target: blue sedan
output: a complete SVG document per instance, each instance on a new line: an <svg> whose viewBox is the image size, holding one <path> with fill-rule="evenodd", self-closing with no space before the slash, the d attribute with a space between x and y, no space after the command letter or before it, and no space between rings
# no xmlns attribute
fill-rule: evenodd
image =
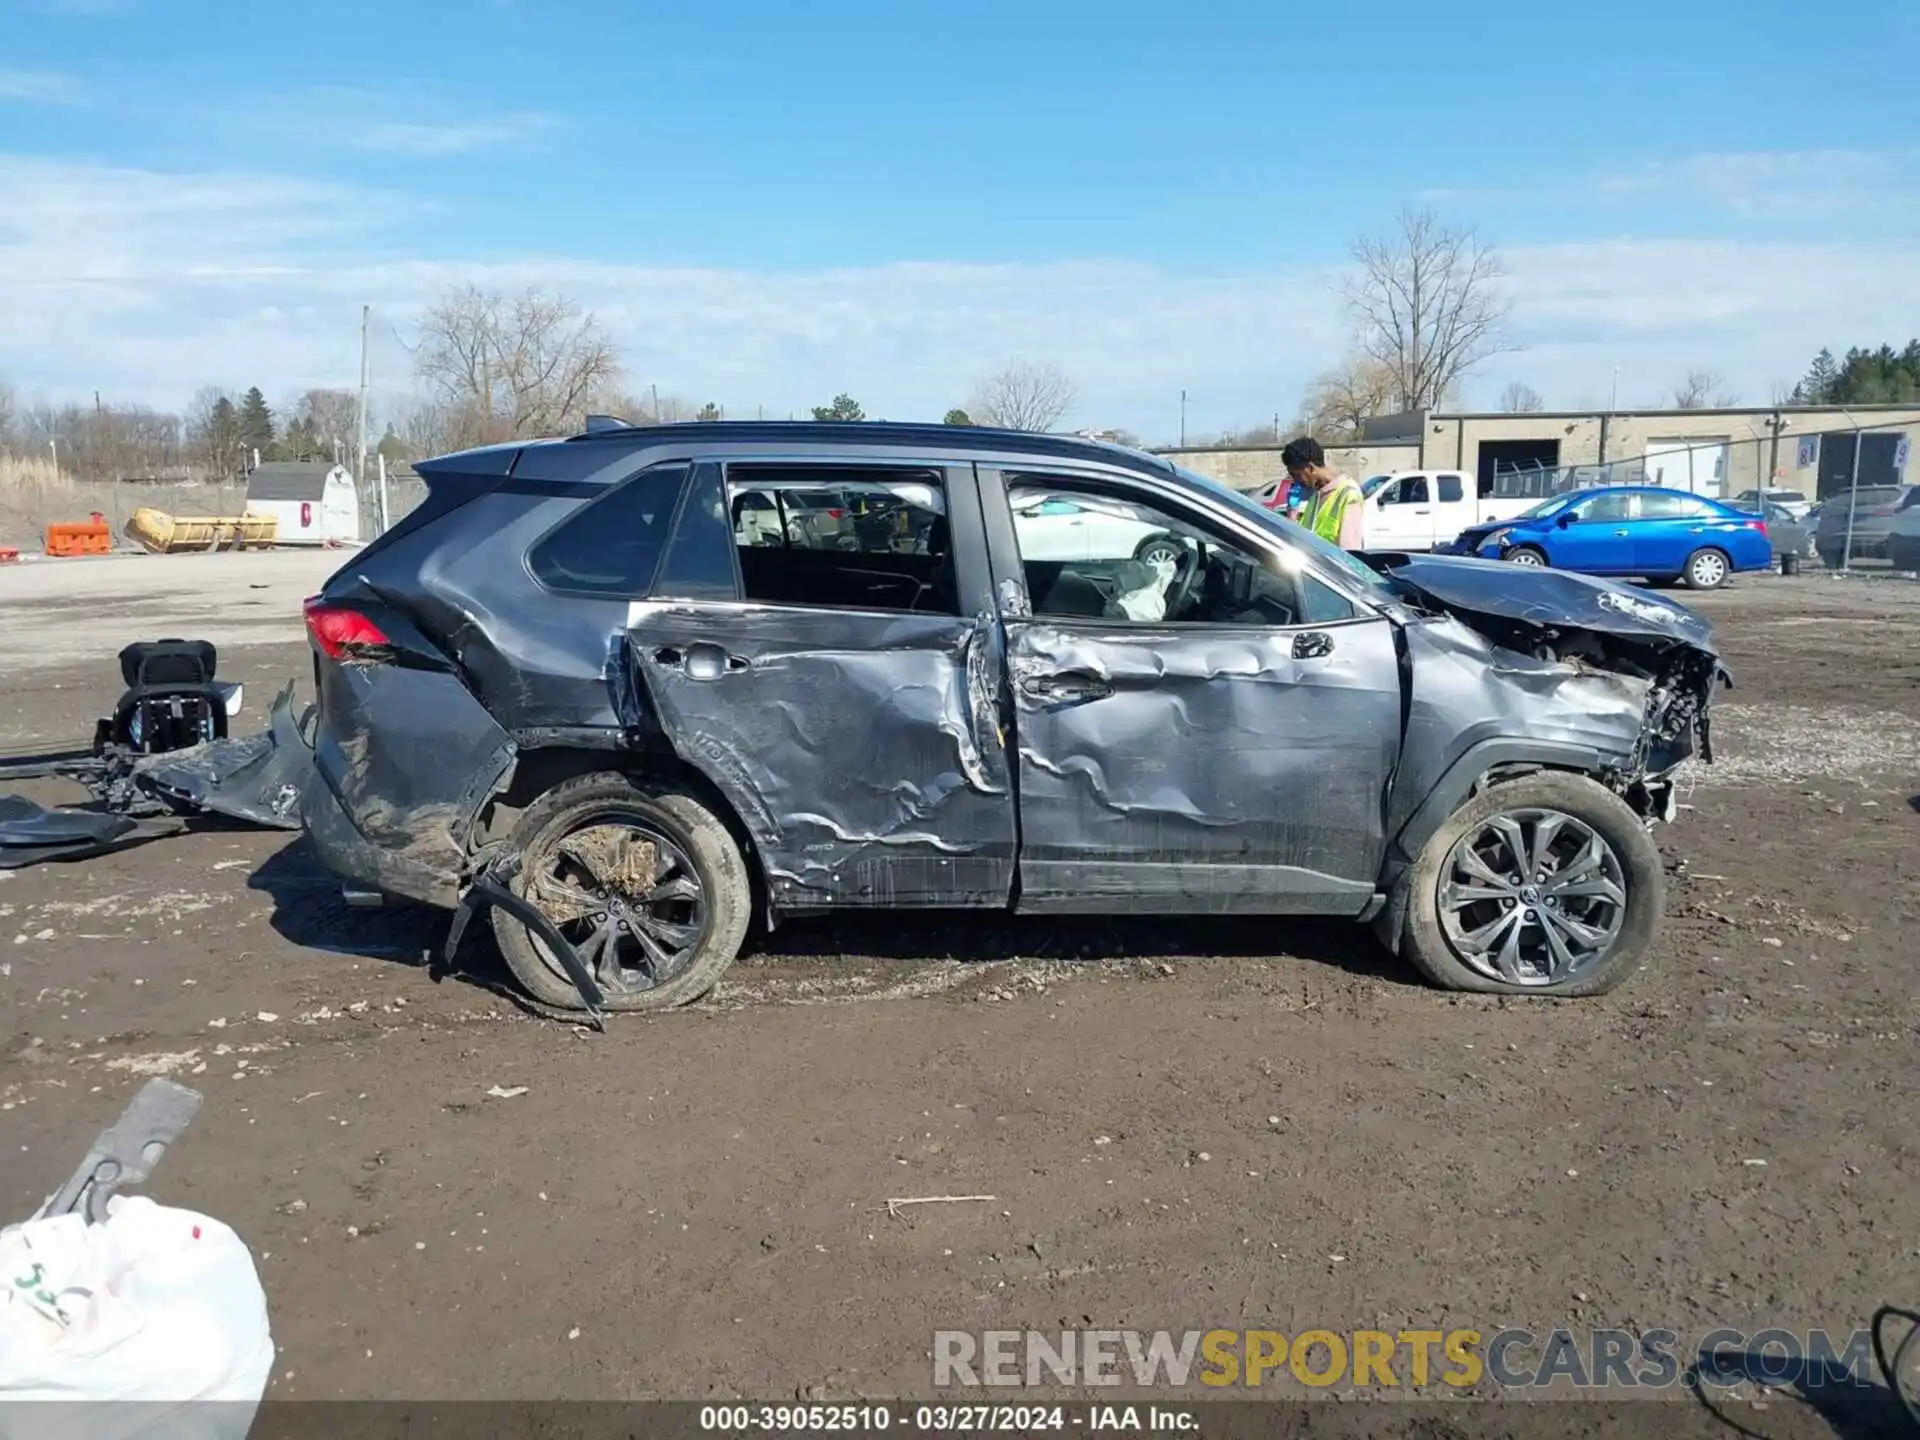
<svg viewBox="0 0 1920 1440"><path fill-rule="evenodd" d="M1551 497L1519 515L1465 530L1446 552L1537 566L1550 566L1589 574L1684 582L1693 589L1714 589L1736 573L1771 570L1774 558L1765 522L1759 515L1695 494L1655 486L1587 488Z"/></svg>

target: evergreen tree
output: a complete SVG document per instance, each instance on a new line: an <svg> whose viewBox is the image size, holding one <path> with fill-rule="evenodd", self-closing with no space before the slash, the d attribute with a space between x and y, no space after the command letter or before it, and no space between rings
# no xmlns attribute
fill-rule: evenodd
<svg viewBox="0 0 1920 1440"><path fill-rule="evenodd" d="M257 450L263 459L272 456L274 441L274 429L273 416L258 386L247 389L238 408L239 437L243 451L243 464L250 466L253 460L253 452Z"/></svg>
<svg viewBox="0 0 1920 1440"><path fill-rule="evenodd" d="M859 422L865 419L864 412L860 404L845 392L836 395L830 406L812 406L812 417L817 421Z"/></svg>
<svg viewBox="0 0 1920 1440"><path fill-rule="evenodd" d="M966 410L958 407L949 410L944 416L943 423L952 426L970 426L974 423Z"/></svg>
<svg viewBox="0 0 1920 1440"><path fill-rule="evenodd" d="M1815 358L1807 374L1796 389L1795 395L1800 404L1819 405L1830 403L1833 389L1839 378L1839 369L1830 350L1823 348Z"/></svg>

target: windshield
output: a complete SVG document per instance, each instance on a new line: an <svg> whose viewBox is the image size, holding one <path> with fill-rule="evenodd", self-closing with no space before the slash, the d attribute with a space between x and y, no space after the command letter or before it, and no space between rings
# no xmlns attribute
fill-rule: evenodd
<svg viewBox="0 0 1920 1440"><path fill-rule="evenodd" d="M1580 498L1583 492L1575 491L1547 497L1534 505L1506 519L1503 523L1510 523L1518 520L1545 517Z"/></svg>
<svg viewBox="0 0 1920 1440"><path fill-rule="evenodd" d="M1363 495L1370 496L1391 479L1391 475L1377 475L1366 478L1361 487Z"/></svg>
<svg viewBox="0 0 1920 1440"><path fill-rule="evenodd" d="M1399 603L1403 598L1401 593L1376 571L1352 554L1322 539L1279 513L1218 482L1176 466L1173 470L1182 480L1225 502L1266 530L1279 536L1297 548L1311 552L1327 564L1352 578L1380 603Z"/></svg>

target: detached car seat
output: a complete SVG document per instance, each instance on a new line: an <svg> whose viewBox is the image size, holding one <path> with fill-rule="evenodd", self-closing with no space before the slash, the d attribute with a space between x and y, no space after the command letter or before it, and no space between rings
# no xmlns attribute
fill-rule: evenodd
<svg viewBox="0 0 1920 1440"><path fill-rule="evenodd" d="M162 753L228 737L228 703L235 687L215 683L217 653L210 641L170 639L130 644L119 653L120 667L127 688L110 715L98 721L94 744L96 754L111 746L141 754Z"/></svg>

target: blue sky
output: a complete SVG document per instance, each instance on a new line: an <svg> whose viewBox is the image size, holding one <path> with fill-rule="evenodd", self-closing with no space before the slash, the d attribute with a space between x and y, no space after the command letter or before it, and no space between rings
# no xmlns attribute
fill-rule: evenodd
<svg viewBox="0 0 1920 1440"><path fill-rule="evenodd" d="M1914 7L1871 0L1822 17L1770 0L1654 6L973 3L621 5L493 0L249 8L191 0L0 0L0 376L26 395L108 394L177 405L200 383L291 389L354 380L359 303L377 306L381 390L400 404L413 316L448 284L537 285L579 296L621 341L635 386L780 415L850 389L874 414L935 416L1004 359L1056 360L1080 383L1079 420L1169 439L1183 386L1195 434L1291 415L1307 382L1349 345L1335 287L1353 241L1413 202L1476 226L1506 254L1516 349L1477 371L1466 398L1488 404L1509 379L1526 379L1558 405L1597 403L1621 365L1622 403L1649 403L1692 367L1716 368L1748 402L1765 403L1821 343L1908 339L1920 325L1920 103L1910 77L1920 38Z"/></svg>

